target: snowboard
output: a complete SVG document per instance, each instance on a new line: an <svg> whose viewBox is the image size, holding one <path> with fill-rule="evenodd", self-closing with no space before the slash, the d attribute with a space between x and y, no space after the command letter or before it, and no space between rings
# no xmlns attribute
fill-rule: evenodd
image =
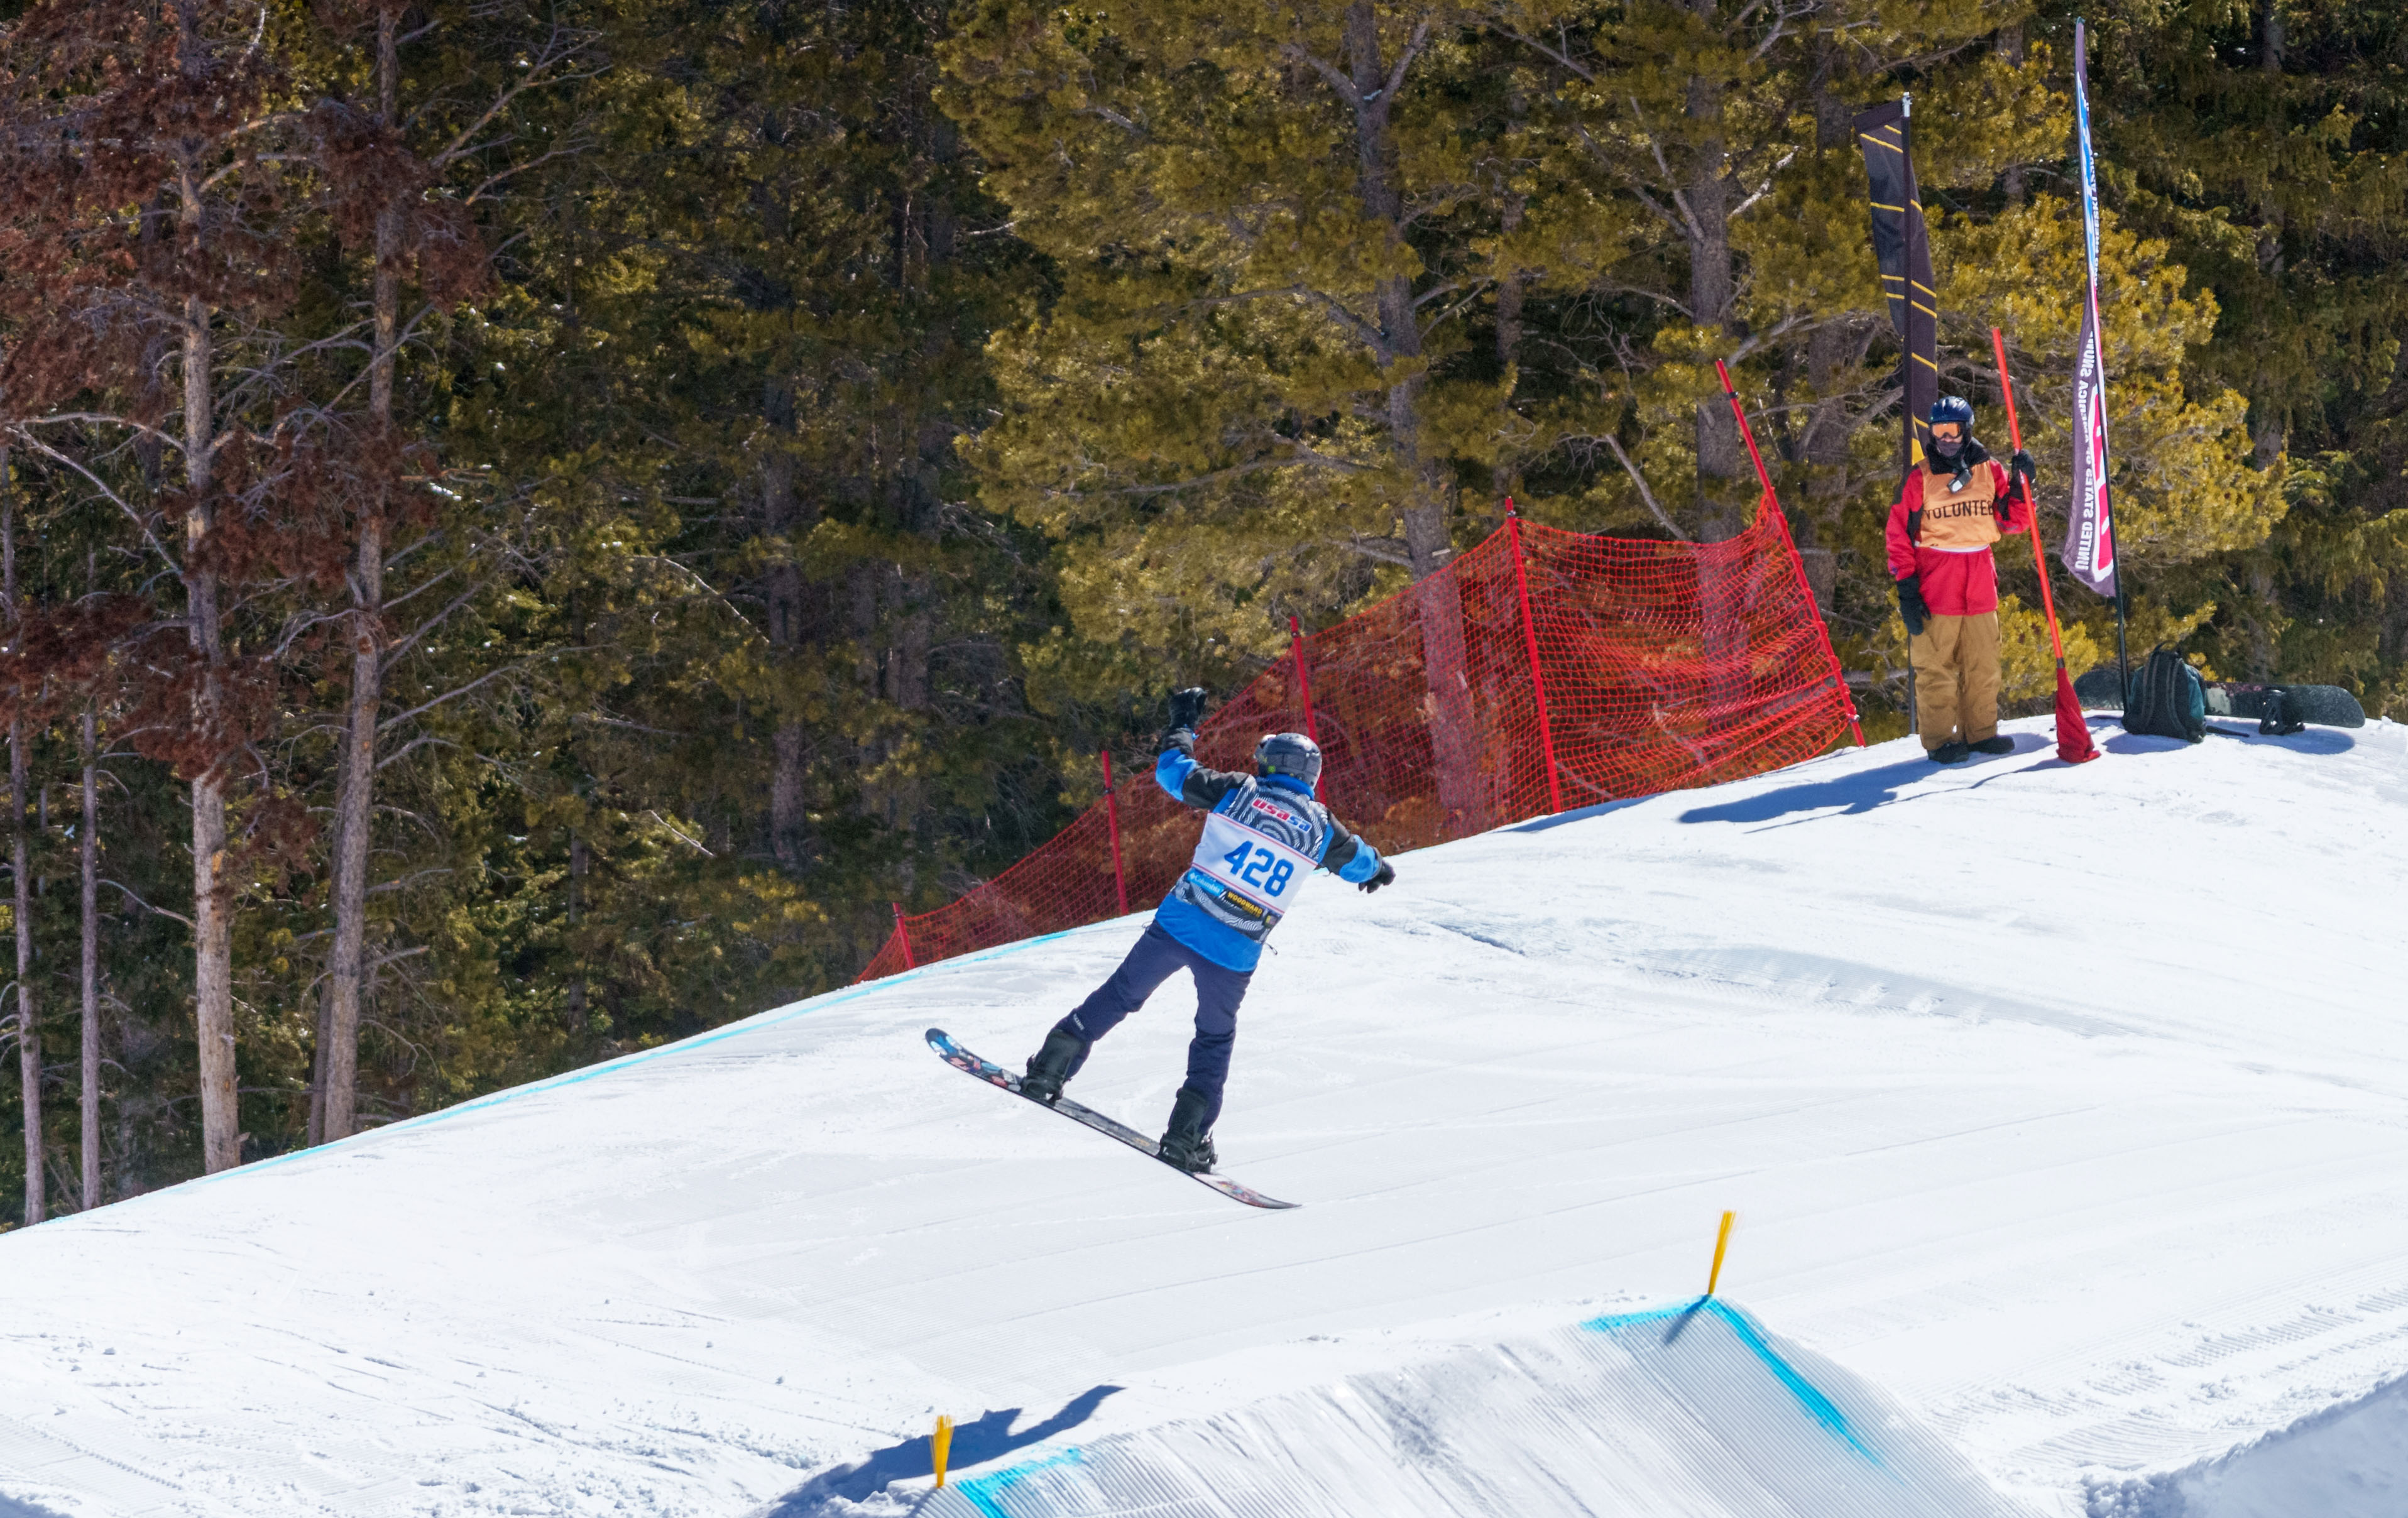
<svg viewBox="0 0 2408 1518"><path fill-rule="evenodd" d="M1021 1077L981 1057L957 1044L940 1028L929 1028L924 1035L929 1045L946 1064L1019 1096ZM1064 1096L1050 1107L1051 1110L1106 1135L1151 1157L1159 1158L1157 1142L1111 1118ZM1171 1167L1221 1195L1247 1205L1267 1210L1287 1210L1300 1205L1272 1198L1236 1181L1215 1174L1188 1172ZM1040 1108L1047 1105L1026 1097Z"/></svg>
<svg viewBox="0 0 2408 1518"><path fill-rule="evenodd" d="M2329 726L2362 727L2366 721L2359 703L2345 688L2329 685L2229 682L2204 682L2206 716L2262 720L2266 717L2269 693L2280 690L2285 716L2292 721ZM2087 672L2074 680L2077 698L2086 708L2121 711L2125 705L2114 667L2102 666Z"/></svg>

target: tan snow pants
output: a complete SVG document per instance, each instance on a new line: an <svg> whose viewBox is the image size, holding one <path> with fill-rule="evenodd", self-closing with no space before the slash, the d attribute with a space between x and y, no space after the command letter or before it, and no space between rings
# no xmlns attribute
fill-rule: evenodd
<svg viewBox="0 0 2408 1518"><path fill-rule="evenodd" d="M1999 617L1995 611L1974 616L1929 616L1923 632L1911 639L1919 738L1928 752L1955 740L1973 744L1996 736L2000 682Z"/></svg>

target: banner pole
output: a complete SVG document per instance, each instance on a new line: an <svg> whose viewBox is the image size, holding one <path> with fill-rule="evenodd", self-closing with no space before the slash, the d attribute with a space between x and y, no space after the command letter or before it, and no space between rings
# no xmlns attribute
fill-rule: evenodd
<svg viewBox="0 0 2408 1518"><path fill-rule="evenodd" d="M1900 367L1901 403L1904 425L1901 445L1901 480L1913 469L1915 429L1913 414L1912 344L1902 342ZM1907 703L1911 735L1919 737L1919 714L1910 630L1905 644L1907 669ZM1912 155L1911 93L1901 93L1900 145L1911 170ZM1911 304L1913 290L1909 289L1906 297Z"/></svg>
<svg viewBox="0 0 2408 1518"><path fill-rule="evenodd" d="M1830 668L1830 678L1846 707L1851 733L1858 748L1865 748L1859 719L1853 699L1847 695L1843 672L1788 529L1788 525L1725 363L1717 357L1714 366L1761 484L1760 514L1769 510L1777 525L1793 575L1794 583L1814 623Z"/></svg>
<svg viewBox="0 0 2408 1518"><path fill-rule="evenodd" d="M2083 326L2088 340L2076 366L2075 502L2069 522L2068 554L2075 552L2082 523L2091 527L2093 545L2086 563L2069 562L2069 568L2098 592L2098 547L2103 545L2114 585L2113 597L2117 613L2118 696L2128 707L2130 691L2126 631L2127 599L2108 480L2104 354L2099 296L2100 220L2087 96L2087 21L2076 16L2073 39L2074 128L2084 217L2086 279ZM2093 370L2095 395L2086 401L2081 388L2085 368Z"/></svg>
<svg viewBox="0 0 2408 1518"><path fill-rule="evenodd" d="M1119 820L1110 752L1107 748L1100 754L1105 793L1118 909L1121 915L1125 916L1128 911Z"/></svg>
<svg viewBox="0 0 2408 1518"><path fill-rule="evenodd" d="M2119 695L2128 706L2129 698L2128 663L2126 645L2126 594L2121 578L2120 556L2116 566L2116 594L2114 599L2117 623L2117 654L2120 684Z"/></svg>
<svg viewBox="0 0 2408 1518"><path fill-rule="evenodd" d="M1534 693L1548 783L1551 815L1563 811L1556 755L1552 735L1551 721L1527 586L1518 509L1510 496L1505 503L1507 522L1515 571L1517 595Z"/></svg>

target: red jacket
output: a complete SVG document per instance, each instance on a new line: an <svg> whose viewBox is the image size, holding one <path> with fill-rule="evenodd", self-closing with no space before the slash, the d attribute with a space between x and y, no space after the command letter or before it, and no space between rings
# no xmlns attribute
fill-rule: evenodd
<svg viewBox="0 0 2408 1518"><path fill-rule="evenodd" d="M1949 491L1954 471L1934 475L1923 465L1911 470L1890 512L1886 531L1888 566L1895 579L1917 575L1920 593L1932 614L1942 616L1979 615L1996 610L1999 603L1992 546L2000 537L2027 532L2032 522L2030 499L2019 480L2012 483L2004 466L1992 461L1975 466L1964 491ZM1919 535L1910 537L1910 519L1920 508ZM2002 497L2008 506L2002 520L1995 508Z"/></svg>

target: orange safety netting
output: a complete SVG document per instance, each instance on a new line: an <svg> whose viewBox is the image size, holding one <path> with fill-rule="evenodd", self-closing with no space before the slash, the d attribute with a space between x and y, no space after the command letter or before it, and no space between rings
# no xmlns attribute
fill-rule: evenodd
<svg viewBox="0 0 2408 1518"><path fill-rule="evenodd" d="M1340 818L1387 853L1455 838L1552 811L1744 777L1815 756L1853 728L1855 712L1777 506L1768 498L1749 529L1716 545L1595 537L1512 521L1422 583L1306 638L1201 723L1197 758L1211 767L1245 770L1262 733L1306 730L1326 751L1321 795ZM1154 781L1149 758L1057 836L996 878L945 907L899 920L863 980L1154 906L1182 873L1199 837L1200 814L1170 799Z"/></svg>

